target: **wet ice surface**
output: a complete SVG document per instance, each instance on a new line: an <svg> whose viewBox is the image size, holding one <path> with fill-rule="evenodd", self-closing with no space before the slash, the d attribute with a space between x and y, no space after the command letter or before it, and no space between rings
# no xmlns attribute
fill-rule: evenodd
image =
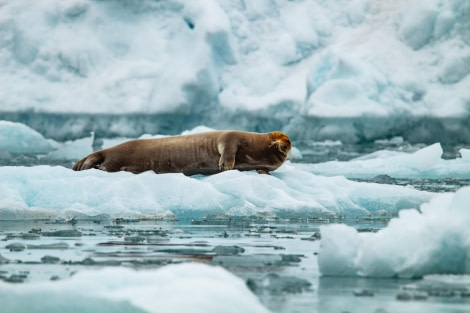
<svg viewBox="0 0 470 313"><path fill-rule="evenodd" d="M71 280L76 273L109 268L135 269L139 272L150 270L165 269L174 264L201 263L224 268L243 280L245 286L255 294L264 306L273 312L404 312L465 312L470 302L470 278L436 275L416 280L324 277L320 276L316 258L321 242L319 227L325 224L308 221L271 220L256 218L241 218L233 221L210 219L192 221L177 220L137 222L121 221L95 223L82 221L63 224L42 221L26 222L0 222L0 235L2 239L0 246L0 278L4 283L0 285L2 302L17 312L27 311L27 299L35 296L23 290L20 300L11 285L25 286L49 282L48 289ZM344 222L363 232L374 232L387 225L387 221L348 220ZM75 290L77 302L81 299L81 292ZM93 277L100 277L100 272L91 272ZM94 310L99 311L102 306L98 303ZM133 284L127 281L128 288L132 288ZM139 311L134 306L128 311ZM96 286L97 282L90 282Z"/></svg>

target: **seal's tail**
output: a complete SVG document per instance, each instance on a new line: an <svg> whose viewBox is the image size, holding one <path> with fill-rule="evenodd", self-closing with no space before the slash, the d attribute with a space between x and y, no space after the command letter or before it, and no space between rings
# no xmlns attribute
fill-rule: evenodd
<svg viewBox="0 0 470 313"><path fill-rule="evenodd" d="M73 167L73 170L76 171L86 170L92 168L99 168L99 167L104 160L104 158L102 154L98 152L94 152L96 153L91 154L77 162L75 164Z"/></svg>

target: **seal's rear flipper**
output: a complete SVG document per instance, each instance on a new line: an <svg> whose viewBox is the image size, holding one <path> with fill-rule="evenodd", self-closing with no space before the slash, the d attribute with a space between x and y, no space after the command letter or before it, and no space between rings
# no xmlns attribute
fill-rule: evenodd
<svg viewBox="0 0 470 313"><path fill-rule="evenodd" d="M73 165L73 170L75 171L79 171L88 169L93 168L100 168L101 163L105 160L101 153L96 153L96 152L92 154L91 154L83 159L75 163L74 167Z"/></svg>

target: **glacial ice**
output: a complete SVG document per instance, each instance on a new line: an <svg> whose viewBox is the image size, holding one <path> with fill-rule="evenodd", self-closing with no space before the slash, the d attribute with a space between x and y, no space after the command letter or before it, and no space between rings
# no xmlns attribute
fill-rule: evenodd
<svg viewBox="0 0 470 313"><path fill-rule="evenodd" d="M33 3L23 0L5 1L0 8L0 30L3 43L0 48L2 112L19 112L31 110L37 112L90 113L175 113L189 115L211 111L216 116L222 112L254 112L258 115L293 118L299 115L320 116L447 116L457 117L468 116L470 68L469 6L466 0L425 1L411 5L406 1L384 1L370 3L366 1L261 1L256 3L225 1L168 1L164 2L142 1L138 4L116 1L70 1L50 0Z"/></svg>
<svg viewBox="0 0 470 313"><path fill-rule="evenodd" d="M59 312L70 311L70 307L79 312L89 312L97 310L104 313L105 309L115 312L235 312L269 312L250 291L243 280L230 273L223 268L194 263L188 263L177 265L169 265L156 270L143 270L137 271L121 267L96 270L83 270L67 279L56 281L35 282L26 284L16 285L0 281L0 301L5 312Z"/></svg>
<svg viewBox="0 0 470 313"><path fill-rule="evenodd" d="M465 186L455 193L442 194L428 202L421 205L420 210L404 210L400 211L397 218L392 219L387 227L375 233L359 233L353 228L343 224L323 226L321 228L322 241L318 261L321 275L345 276L388 277L413 278L431 274L470 274L470 268L470 235L468 225L470 221L470 212L469 208L470 188Z"/></svg>

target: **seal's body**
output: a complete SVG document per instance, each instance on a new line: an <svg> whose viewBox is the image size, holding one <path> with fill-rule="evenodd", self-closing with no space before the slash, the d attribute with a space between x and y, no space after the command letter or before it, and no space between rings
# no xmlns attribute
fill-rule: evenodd
<svg viewBox="0 0 470 313"><path fill-rule="evenodd" d="M190 135L169 137L154 139L143 139L129 141L110 148L94 152L76 163L72 169L77 171L95 168L110 172L127 171L138 173L151 170L157 173L183 173L187 175L202 174L206 175L213 174L226 170L237 169L243 171L256 170L260 173L267 173L276 169L283 164L291 147L291 143L287 135L281 132L263 133L265 134L237 131L215 131Z"/></svg>

